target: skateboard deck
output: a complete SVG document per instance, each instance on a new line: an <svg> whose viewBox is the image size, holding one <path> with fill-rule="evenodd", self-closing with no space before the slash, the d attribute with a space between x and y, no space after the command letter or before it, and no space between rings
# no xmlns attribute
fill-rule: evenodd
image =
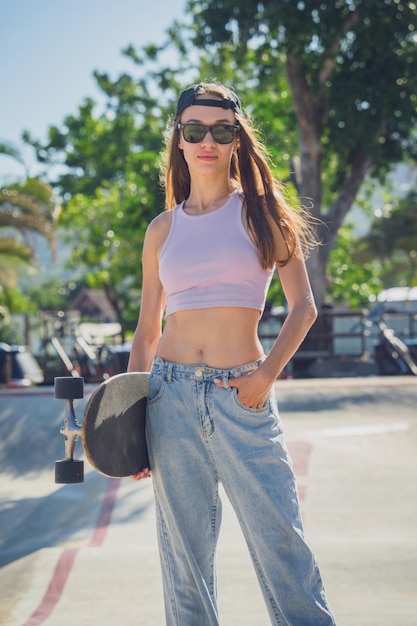
<svg viewBox="0 0 417 626"><path fill-rule="evenodd" d="M93 468L104 475L112 477L119 477L135 475L144 468L150 468L145 435L146 409L149 379L149 373L124 373L113 376L99 385L90 398L87 404L82 421L81 434L83 446L86 456Z"/></svg>

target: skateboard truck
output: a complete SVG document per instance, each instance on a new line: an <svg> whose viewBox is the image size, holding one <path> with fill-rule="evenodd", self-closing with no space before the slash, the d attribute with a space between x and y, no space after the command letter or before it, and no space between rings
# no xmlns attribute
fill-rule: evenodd
<svg viewBox="0 0 417 626"><path fill-rule="evenodd" d="M81 427L75 416L73 401L75 399L80 399L84 397L84 379L81 377L56 377L54 381L55 399L66 399L66 411L64 419L64 426L59 430L65 439L65 458L55 462L55 483L63 484L76 483L80 483L84 481L84 464L82 460L76 460L73 458L75 445L81 433Z"/></svg>

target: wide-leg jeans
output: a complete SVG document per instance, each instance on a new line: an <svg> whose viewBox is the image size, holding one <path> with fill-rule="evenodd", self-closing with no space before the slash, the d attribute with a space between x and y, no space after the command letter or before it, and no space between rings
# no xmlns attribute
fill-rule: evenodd
<svg viewBox="0 0 417 626"><path fill-rule="evenodd" d="M151 374L147 410L147 437L156 503L157 525L167 626L220 626L217 605L216 547L220 529L222 510L218 487L220 481L234 509L246 540L272 623L281 626L329 626L336 624L326 600L323 585L315 558L304 540L298 497L292 466L285 444L274 393L262 409L249 408L240 403L236 388L228 386L231 379L246 375L255 369L261 361L247 364L227 370L209 368L203 365L185 365L165 361L156 356ZM222 379L223 387L216 385L213 379Z"/></svg>

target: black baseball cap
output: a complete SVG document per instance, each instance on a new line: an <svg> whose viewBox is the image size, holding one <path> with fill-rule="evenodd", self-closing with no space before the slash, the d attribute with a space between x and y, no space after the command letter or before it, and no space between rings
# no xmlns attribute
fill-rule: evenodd
<svg viewBox="0 0 417 626"><path fill-rule="evenodd" d="M237 95L230 89L223 87L222 88L226 90L227 96L221 99L209 98L197 98L197 96L205 94L206 83L199 83L188 88L182 92L179 98L175 117L177 117L187 108L192 105L211 106L226 109L231 109L240 115L242 113L241 104Z"/></svg>

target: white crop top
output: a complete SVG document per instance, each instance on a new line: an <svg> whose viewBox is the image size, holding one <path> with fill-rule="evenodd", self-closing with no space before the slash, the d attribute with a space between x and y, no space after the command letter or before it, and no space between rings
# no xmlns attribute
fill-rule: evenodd
<svg viewBox="0 0 417 626"><path fill-rule="evenodd" d="M238 192L234 192L224 205L213 211L198 215L189 215L184 211L183 202L172 209L172 224L169 234L160 254L159 265L159 273L166 297L166 315L183 310L228 306L254 308L262 312L265 305L266 297L274 269L266 270L262 269L255 244L251 240L242 222L242 197Z"/></svg>

